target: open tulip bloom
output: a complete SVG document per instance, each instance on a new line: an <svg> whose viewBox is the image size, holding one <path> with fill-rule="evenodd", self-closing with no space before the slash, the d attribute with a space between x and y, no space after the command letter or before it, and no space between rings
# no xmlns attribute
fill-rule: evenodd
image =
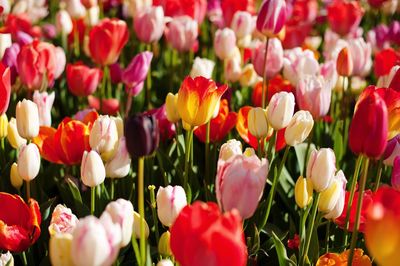
<svg viewBox="0 0 400 266"><path fill-rule="evenodd" d="M306 0L132 0L0 1L0 265L72 265L76 266L147 265L169 266L324 265L398 266L397 248L400 244L400 56L400 7L398 1L378 0Z"/></svg>

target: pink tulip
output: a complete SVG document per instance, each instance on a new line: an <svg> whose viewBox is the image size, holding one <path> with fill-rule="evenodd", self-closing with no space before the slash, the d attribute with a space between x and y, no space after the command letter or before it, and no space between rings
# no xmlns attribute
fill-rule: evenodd
<svg viewBox="0 0 400 266"><path fill-rule="evenodd" d="M33 101L35 102L38 107L39 115L39 125L42 126L51 126L51 120L52 122L51 115L51 111L54 101L55 97L55 93L53 90L53 92L49 94L46 92L38 93L40 92L36 90L33 95Z"/></svg>
<svg viewBox="0 0 400 266"><path fill-rule="evenodd" d="M245 11L237 11L234 15L231 23L231 27L232 29L235 33L237 37L238 38L242 38L247 36L248 35L252 34L255 28L255 25L253 17L249 12Z"/></svg>
<svg viewBox="0 0 400 266"><path fill-rule="evenodd" d="M122 76L122 80L124 84L126 84L127 88L133 96L138 95L143 87L143 83L147 75L151 65L151 61L154 53L146 51L138 54L132 60L128 67L123 71Z"/></svg>
<svg viewBox="0 0 400 266"><path fill-rule="evenodd" d="M400 156L397 156L394 161L392 173L391 182L392 185L395 189L400 190Z"/></svg>
<svg viewBox="0 0 400 266"><path fill-rule="evenodd" d="M165 26L164 19L164 12L162 7L158 6L156 7L150 7L145 9L137 14L134 19L134 29L137 36L140 41L147 43L151 43L156 42L162 37L164 30Z"/></svg>
<svg viewBox="0 0 400 266"><path fill-rule="evenodd" d="M150 115L154 115L154 116L158 122L158 125L160 130L160 134L161 140L166 140L170 139L174 137L176 133L176 129L175 124L170 122L167 118L167 114L165 104L158 108L150 110L145 112L145 114Z"/></svg>
<svg viewBox="0 0 400 266"><path fill-rule="evenodd" d="M281 42L276 38L274 38L269 40L267 59L266 66L264 61L265 57L265 43L259 43L257 47L253 51L252 61L256 72L258 75L263 76L264 68L265 68L266 77L271 78L277 74L281 69L283 65L283 50Z"/></svg>
<svg viewBox="0 0 400 266"><path fill-rule="evenodd" d="M372 65L372 61L371 56L372 50L371 45L370 43L366 43L363 38L359 38L355 39L348 40L348 44L353 63L353 68L352 75L357 76L365 77L370 72Z"/></svg>
<svg viewBox="0 0 400 266"><path fill-rule="evenodd" d="M387 145L385 151L383 155L384 163L387 165L393 166L395 158L399 156L400 156L400 134L397 135L397 136L391 139L387 142Z"/></svg>
<svg viewBox="0 0 400 266"><path fill-rule="evenodd" d="M63 48L59 47L55 47L54 51L55 55L56 64L55 65L54 75L54 79L58 79L62 74L64 71L66 64L66 56L64 51Z"/></svg>
<svg viewBox="0 0 400 266"><path fill-rule="evenodd" d="M309 111L312 115L315 120L324 116L328 113L330 107L331 97L331 88L327 84L325 80L322 76L314 76L308 75L300 79L299 83L296 90L296 98L300 109Z"/></svg>
<svg viewBox="0 0 400 266"><path fill-rule="evenodd" d="M305 75L316 75L319 70L319 65L317 60L316 60L312 51L307 49L305 50L299 47L293 49L285 51L285 56L283 60L283 73L285 78L287 79L295 86L297 85L300 78Z"/></svg>
<svg viewBox="0 0 400 266"><path fill-rule="evenodd" d="M268 162L264 157L261 161L256 155L249 156L238 154L225 161L220 159L218 163L218 169L216 179L216 191L218 203L221 209L225 211L229 211L233 209L237 209L243 218L248 218L252 216L256 209L263 192L268 172Z"/></svg>
<svg viewBox="0 0 400 266"><path fill-rule="evenodd" d="M63 205L59 204L55 207L55 208L52 214L50 224L48 228L50 235L61 233L72 233L73 230L78 222L78 218L72 213L71 209L68 208Z"/></svg>
<svg viewBox="0 0 400 266"><path fill-rule="evenodd" d="M165 33L168 43L170 43L173 48L181 52L189 51L195 44L197 40L198 34L198 23L194 20L188 16L181 16L179 17L175 17L168 25Z"/></svg>
<svg viewBox="0 0 400 266"><path fill-rule="evenodd" d="M215 35L214 44L214 49L216 54L219 59L224 60L230 57L232 54L236 45L236 37L234 31L228 28L225 28L221 30L220 29L216 31Z"/></svg>
<svg viewBox="0 0 400 266"><path fill-rule="evenodd" d="M262 5L257 18L256 26L258 30L265 35L269 36L274 35L280 32L284 25L286 21L287 12L286 8L286 4L284 0L266 0Z"/></svg>

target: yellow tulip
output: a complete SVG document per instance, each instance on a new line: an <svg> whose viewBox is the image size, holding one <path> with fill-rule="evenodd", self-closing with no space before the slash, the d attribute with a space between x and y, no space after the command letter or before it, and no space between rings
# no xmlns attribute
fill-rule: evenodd
<svg viewBox="0 0 400 266"><path fill-rule="evenodd" d="M300 176L296 182L295 187L295 199L296 203L300 208L304 208L305 207L311 202L313 193L313 188L311 180L309 178L305 178L301 176Z"/></svg>

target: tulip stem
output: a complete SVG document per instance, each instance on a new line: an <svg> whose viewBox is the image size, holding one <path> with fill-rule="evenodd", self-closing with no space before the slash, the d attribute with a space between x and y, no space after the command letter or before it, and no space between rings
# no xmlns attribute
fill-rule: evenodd
<svg viewBox="0 0 400 266"><path fill-rule="evenodd" d="M308 157L310 156L308 156L310 149L312 140L314 133L314 126L311 130L310 134L307 141L307 145L306 152L304 156L303 174L303 177L306 177L307 165Z"/></svg>
<svg viewBox="0 0 400 266"><path fill-rule="evenodd" d="M262 96L262 108L264 109L268 102L266 104L266 92L268 95L268 84L266 72L267 57L268 53L269 38L267 36L266 42L264 59L263 76Z"/></svg>
<svg viewBox="0 0 400 266"><path fill-rule="evenodd" d="M380 184L381 174L382 176L383 163L382 159L380 159L378 164L378 168L376 180L374 188L374 192L376 192L378 189Z"/></svg>
<svg viewBox="0 0 400 266"><path fill-rule="evenodd" d="M132 106L133 99L133 95L129 92L128 94L128 98L126 103L125 114L125 120L128 117Z"/></svg>
<svg viewBox="0 0 400 266"><path fill-rule="evenodd" d="M146 252L145 241L145 223L144 202L144 157L139 157L138 162L138 200L140 219L140 251L141 265L145 265L146 258L145 256Z"/></svg>
<svg viewBox="0 0 400 266"><path fill-rule="evenodd" d="M23 265L26 266L28 265L27 259L25 251L21 253L21 257L23 262Z"/></svg>
<svg viewBox="0 0 400 266"><path fill-rule="evenodd" d="M188 202L189 204L191 200L191 192L189 187L188 186L189 169L190 161L190 157L191 153L190 148L192 146L191 143L193 139L193 129L191 128L186 132L185 155L185 162L184 179L183 181L185 192L186 190Z"/></svg>
<svg viewBox="0 0 400 266"><path fill-rule="evenodd" d="M210 151L210 121L208 121L208 123L206 125L206 131L205 150L205 182L206 196L208 189L207 184L209 184L210 169L210 161L209 163L210 157L209 155Z"/></svg>
<svg viewBox="0 0 400 266"><path fill-rule="evenodd" d="M352 261L353 259L355 246L356 246L359 227L361 212L363 201L364 192L368 173L369 163L369 158L366 158L364 165L363 172L361 176L360 182L360 186L358 198L357 207L356 218L352 234L352 236L350 248L350 252L348 258L348 265L352 266Z"/></svg>
<svg viewBox="0 0 400 266"><path fill-rule="evenodd" d="M110 185L110 197L112 201L114 198L115 185L115 181L112 177Z"/></svg>
<svg viewBox="0 0 400 266"><path fill-rule="evenodd" d="M270 212L272 205L273 200L275 195L276 187L284 165L287 158L290 147L291 146L286 146L286 148L281 162L279 166L278 171L276 175L274 175L274 177L272 185L270 192L268 196L267 203L267 208L266 213L259 229L261 230L266 224L268 220ZM270 171L273 171L273 169L270 169Z"/></svg>
<svg viewBox="0 0 400 266"><path fill-rule="evenodd" d="M27 200L29 200L31 196L30 191L30 181L26 181L26 194Z"/></svg>
<svg viewBox="0 0 400 266"><path fill-rule="evenodd" d="M147 75L146 81L145 98L146 103L145 107L146 106L148 110L149 109L151 108L151 89L152 85L151 74L151 65L150 63L149 68ZM149 51L153 50L152 49L151 44L148 44L147 49Z"/></svg>
<svg viewBox="0 0 400 266"><path fill-rule="evenodd" d="M149 185L148 188L150 192L150 199L152 212L152 216L153 216L155 232L156 242L159 243L159 238L158 221L156 209L157 205L156 203L155 192L155 186L153 185Z"/></svg>
<svg viewBox="0 0 400 266"><path fill-rule="evenodd" d="M104 66L103 72L103 76L102 81L100 95L100 107L99 112L102 112L103 110L103 100L105 97L106 89L107 79L108 67L106 66Z"/></svg>
<svg viewBox="0 0 400 266"><path fill-rule="evenodd" d="M95 211L95 199L96 189L96 185L95 187L91 187L91 214L94 215Z"/></svg>
<svg viewBox="0 0 400 266"><path fill-rule="evenodd" d="M349 198L347 204L346 217L345 221L344 234L344 245L346 248L348 240L348 235L349 223L351 207L353 202L355 191L355 189L362 162L362 158L363 159L362 155L359 155L357 159L355 168L353 176L351 185Z"/></svg>

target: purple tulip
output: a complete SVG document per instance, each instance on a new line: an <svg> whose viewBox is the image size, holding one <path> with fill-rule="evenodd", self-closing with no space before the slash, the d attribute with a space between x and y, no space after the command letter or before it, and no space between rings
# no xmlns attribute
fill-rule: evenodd
<svg viewBox="0 0 400 266"><path fill-rule="evenodd" d="M17 57L20 51L20 45L17 43L13 43L11 47L8 47L5 51L4 55L2 59L2 63L7 66L10 67L11 73L11 83L14 84L17 76L18 75L17 62Z"/></svg>
<svg viewBox="0 0 400 266"><path fill-rule="evenodd" d="M122 80L132 94L135 95L139 94L143 87L141 84L146 78L148 72L150 68L153 55L153 53L148 51L137 54L132 60L128 67L123 71L122 76Z"/></svg>
<svg viewBox="0 0 400 266"><path fill-rule="evenodd" d="M25 44L29 44L33 42L33 40L32 36L27 33L22 31L18 31L16 34L16 38L18 43L22 46L27 45Z"/></svg>
<svg viewBox="0 0 400 266"><path fill-rule="evenodd" d="M400 156L397 156L394 161L392 173L391 182L392 185L395 189L400 190Z"/></svg>
<svg viewBox="0 0 400 266"><path fill-rule="evenodd" d="M400 44L400 23L399 21L395 21L390 25L389 30L388 37L390 40L392 42L398 45Z"/></svg>

